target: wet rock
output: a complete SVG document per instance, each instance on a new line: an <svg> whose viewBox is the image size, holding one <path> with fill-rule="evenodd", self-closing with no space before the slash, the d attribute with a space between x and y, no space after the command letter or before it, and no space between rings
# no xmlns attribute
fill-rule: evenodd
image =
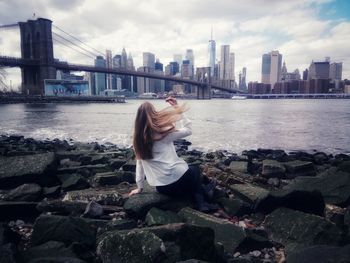
<svg viewBox="0 0 350 263"><path fill-rule="evenodd" d="M24 184L12 190L11 190L3 196L3 200L8 201L27 201L29 202L38 200L41 194L42 190L40 186L36 184Z"/></svg>
<svg viewBox="0 0 350 263"><path fill-rule="evenodd" d="M56 196L60 195L61 191L61 186L59 185L51 187L44 187L42 188L42 192L43 196L51 198L58 197Z"/></svg>
<svg viewBox="0 0 350 263"><path fill-rule="evenodd" d="M124 204L124 208L129 215L131 216L140 218L145 216L149 210L153 207L158 207L169 202L172 199L168 196L159 194L160 193L154 192L148 192L150 193L143 192L143 193L131 196Z"/></svg>
<svg viewBox="0 0 350 263"><path fill-rule="evenodd" d="M325 244L330 245L339 245L343 239L343 234L342 230L332 223L318 216L297 211L286 208L280 208L273 211L270 215L266 217L265 226L273 241L283 244L290 251L294 250L297 247L302 247L316 245L321 245Z"/></svg>
<svg viewBox="0 0 350 263"><path fill-rule="evenodd" d="M212 230L208 228L183 224L172 224L162 226L139 229L135 229L130 231L114 231L105 236L98 244L97 253L104 262L173 262L190 259L194 258L211 262L215 262L217 258L214 242L214 234Z"/></svg>
<svg viewBox="0 0 350 263"><path fill-rule="evenodd" d="M329 159L328 155L322 152L318 152L313 155L314 159L314 163L320 165L321 165L327 162Z"/></svg>
<svg viewBox="0 0 350 263"><path fill-rule="evenodd" d="M257 202L254 211L259 212L266 214L270 213L277 208L284 207L309 213L321 216L325 215L324 214L325 204L322 195L319 191L310 191L288 190L277 190L271 192L265 197Z"/></svg>
<svg viewBox="0 0 350 263"><path fill-rule="evenodd" d="M249 214L252 212L251 205L248 203L240 199L236 198L231 198L233 199L227 198L220 198L218 201L218 202L223 208L228 215L232 217L235 216L241 216Z"/></svg>
<svg viewBox="0 0 350 263"><path fill-rule="evenodd" d="M104 213L103 207L99 204L93 201L90 201L87 205L85 210L84 212L84 216L91 217L95 218L96 217L102 216Z"/></svg>
<svg viewBox="0 0 350 263"><path fill-rule="evenodd" d="M54 200L50 200L52 201L43 201L39 203L38 203L36 207L38 211L45 213L55 213L63 215L80 215L85 211L86 207L86 202L70 201Z"/></svg>
<svg viewBox="0 0 350 263"><path fill-rule="evenodd" d="M67 246L73 242L77 242L86 247L91 247L95 245L95 232L83 219L76 217L70 217L47 215L42 215L37 218L34 224L33 229L31 240L32 245L36 246L45 243L49 241L57 241L65 243Z"/></svg>
<svg viewBox="0 0 350 263"><path fill-rule="evenodd" d="M59 174L58 177L62 184L61 186L64 191L79 190L85 189L89 187L89 184L87 180L81 176L76 174Z"/></svg>
<svg viewBox="0 0 350 263"><path fill-rule="evenodd" d="M301 176L315 176L316 174L316 172L314 164L311 162L296 160L294 161L292 161L284 163L284 165L286 169L288 178L293 178Z"/></svg>
<svg viewBox="0 0 350 263"><path fill-rule="evenodd" d="M73 167L63 168L59 168L57 172L60 174L72 174L77 173L81 174L86 172L84 171L88 171L91 174L102 173L107 172L111 172L112 170L112 169L109 165L105 164L101 164L91 165L87 164L89 165L85 165Z"/></svg>
<svg viewBox="0 0 350 263"><path fill-rule="evenodd" d="M345 211L344 218L344 223L350 230L350 206L348 206Z"/></svg>
<svg viewBox="0 0 350 263"><path fill-rule="evenodd" d="M260 200L264 199L267 195L268 195L269 191L263 188L249 184L234 184L229 187L237 197L249 203L250 204L254 204Z"/></svg>
<svg viewBox="0 0 350 263"><path fill-rule="evenodd" d="M68 158L60 160L60 166L65 167L74 167L81 166L82 164L82 163L77 161L73 161Z"/></svg>
<svg viewBox="0 0 350 263"><path fill-rule="evenodd" d="M135 183L135 173L126 171L117 171L118 172L97 173L92 179L92 184L95 186L117 185L123 182L134 183Z"/></svg>
<svg viewBox="0 0 350 263"><path fill-rule="evenodd" d="M322 245L317 245L319 246L314 246L306 248L303 248L294 252L288 254L286 259L288 263L307 263L311 262L324 263L330 263L349 262L350 256L350 245L342 247Z"/></svg>
<svg viewBox="0 0 350 263"><path fill-rule="evenodd" d="M36 202L16 202L0 201L0 221L13 220L13 219L26 218L34 218L40 214L36 207L38 203Z"/></svg>
<svg viewBox="0 0 350 263"><path fill-rule="evenodd" d="M285 189L288 189L304 191L320 191L324 199L325 203L328 203L344 207L350 204L350 174L340 171L335 168L331 168L315 177L306 177L296 178L294 182L286 186Z"/></svg>
<svg viewBox="0 0 350 263"><path fill-rule="evenodd" d="M266 178L273 178L275 177L280 178L284 178L286 170L286 169L283 164L277 161L273 160L265 160L263 161L262 172L262 176Z"/></svg>
<svg viewBox="0 0 350 263"><path fill-rule="evenodd" d="M215 234L215 241L222 243L226 251L232 253L236 250L239 245L246 237L246 235L243 228L237 226L227 221L222 220L210 215L188 208L183 208L178 214L187 223L191 224L210 228L214 230Z"/></svg>
<svg viewBox="0 0 350 263"><path fill-rule="evenodd" d="M229 166L232 172L235 172L248 173L248 162L242 161L232 161Z"/></svg>
<svg viewBox="0 0 350 263"><path fill-rule="evenodd" d="M54 172L57 166L55 156L55 154L51 152L47 153L39 154L22 156L10 157L0 157L0 189L6 189L13 188L25 183L38 183L41 185L46 185L50 183L55 180L51 173Z"/></svg>
<svg viewBox="0 0 350 263"><path fill-rule="evenodd" d="M124 200L122 196L114 189L96 189L90 188L88 189L80 190L67 192L64 198L63 197L63 201L76 201L83 202L87 203L91 201L94 201L102 205L116 205L118 206L123 205Z"/></svg>
<svg viewBox="0 0 350 263"><path fill-rule="evenodd" d="M104 237L104 234L110 232L110 231L123 230L132 229L137 227L137 223L135 220L131 219L115 219L117 220L108 221L106 225L102 227L99 228L97 233L98 237L98 240L101 240L101 237Z"/></svg>
<svg viewBox="0 0 350 263"><path fill-rule="evenodd" d="M121 169L124 171L135 172L136 170L136 161L134 160L130 160L125 164L123 165Z"/></svg>
<svg viewBox="0 0 350 263"><path fill-rule="evenodd" d="M350 173L350 161L346 161L342 162L339 166L339 170L345 172Z"/></svg>
<svg viewBox="0 0 350 263"><path fill-rule="evenodd" d="M267 182L270 186L271 185L275 187L279 187L281 183L280 179L278 178L269 178Z"/></svg>
<svg viewBox="0 0 350 263"><path fill-rule="evenodd" d="M31 260L27 263L86 263L86 261L81 260L81 259L69 257L45 257L43 258L39 258Z"/></svg>
<svg viewBox="0 0 350 263"><path fill-rule="evenodd" d="M124 159L120 159L114 158L116 159L110 159L108 163L111 167L117 170L120 168L125 164L126 164L127 161Z"/></svg>
<svg viewBox="0 0 350 263"><path fill-rule="evenodd" d="M55 258L60 257L70 257L74 258L77 256L71 248L66 247L64 243L55 241L50 241L41 245L32 247L19 253L19 262L24 262L22 263L28 262L34 259L44 258L51 257Z"/></svg>
<svg viewBox="0 0 350 263"><path fill-rule="evenodd" d="M175 213L174 212L161 210L156 208L151 208L153 209L150 209L146 216L145 221L148 226L163 225L174 223L180 223L182 222L181 217L180 217Z"/></svg>

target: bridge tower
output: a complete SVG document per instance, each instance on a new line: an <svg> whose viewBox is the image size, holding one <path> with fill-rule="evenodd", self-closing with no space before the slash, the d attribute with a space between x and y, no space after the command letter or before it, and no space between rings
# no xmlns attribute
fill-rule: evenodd
<svg viewBox="0 0 350 263"><path fill-rule="evenodd" d="M22 59L28 59L35 60L37 64L35 65L22 68L22 85L23 93L30 95L44 95L44 79L56 79L56 69L52 66L54 61L52 34L52 21L44 18L39 18L36 20L29 20L26 22L19 22L21 41L21 55Z"/></svg>
<svg viewBox="0 0 350 263"><path fill-rule="evenodd" d="M199 87L197 87L197 99L211 99L211 89L210 85L211 81L210 73L211 69L210 67L200 67L199 69L198 67L196 71L197 81L204 83Z"/></svg>

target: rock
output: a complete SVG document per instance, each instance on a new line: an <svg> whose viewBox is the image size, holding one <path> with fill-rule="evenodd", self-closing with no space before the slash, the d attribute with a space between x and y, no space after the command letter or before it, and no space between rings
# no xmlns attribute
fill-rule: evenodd
<svg viewBox="0 0 350 263"><path fill-rule="evenodd" d="M31 238L31 242L33 246L39 245L45 243L49 241L57 241L65 243L66 245L70 245L72 242L76 242L86 247L93 247L95 244L95 233L94 229L89 226L83 219L76 217L70 217L47 215L42 215L36 219L33 228L33 232Z"/></svg>
<svg viewBox="0 0 350 263"><path fill-rule="evenodd" d="M65 167L74 167L81 166L82 164L82 163L77 161L73 161L68 158L60 160L60 166Z"/></svg>
<svg viewBox="0 0 350 263"><path fill-rule="evenodd" d="M249 203L250 204L254 204L260 200L264 199L267 195L268 195L269 191L263 188L249 184L233 184L235 185L230 185L229 187L237 197Z"/></svg>
<svg viewBox="0 0 350 263"><path fill-rule="evenodd" d="M163 225L174 223L180 223L182 222L181 217L180 217L175 213L174 212L161 210L156 208L151 208L153 209L150 209L146 216L145 221L148 226Z"/></svg>
<svg viewBox="0 0 350 263"><path fill-rule="evenodd" d="M54 213L62 215L80 215L85 211L86 207L86 202L70 201L53 200L47 201L48 200L38 203L36 207L38 211L45 213Z"/></svg>
<svg viewBox="0 0 350 263"><path fill-rule="evenodd" d="M81 259L69 257L45 257L43 258L39 258L31 260L27 263L86 263L86 261L81 260Z"/></svg>
<svg viewBox="0 0 350 263"><path fill-rule="evenodd" d="M248 173L248 162L242 161L232 161L229 166L232 172L235 172Z"/></svg>
<svg viewBox="0 0 350 263"><path fill-rule="evenodd" d="M42 189L42 193L45 197L52 198L57 197L61 192L61 187L59 184L58 186L48 187L43 187Z"/></svg>
<svg viewBox="0 0 350 263"><path fill-rule="evenodd" d="M64 243L55 241L48 241L48 242L38 246L32 247L20 252L19 257L19 262L28 262L31 260L40 258L51 257L70 257L75 258L76 256L77 255L73 252L72 248L67 248Z"/></svg>
<svg viewBox="0 0 350 263"><path fill-rule="evenodd" d="M76 201L83 202L87 203L91 201L94 201L102 205L116 205L118 206L123 205L124 200L122 196L114 189L94 189L90 188L88 189L80 190L67 192L64 198L63 197L63 201Z"/></svg>
<svg viewBox="0 0 350 263"><path fill-rule="evenodd" d="M301 246L301 247L326 244L329 245L338 245L342 242L343 236L342 230L332 223L318 216L297 211L286 208L280 208L273 211L265 220L265 226L273 241L283 244L290 251L294 250L296 247Z"/></svg>
<svg viewBox="0 0 350 263"><path fill-rule="evenodd" d="M280 162L273 160L265 160L263 161L262 172L262 176L266 178L273 178L275 177L280 178L284 178L286 170L286 168Z"/></svg>
<svg viewBox="0 0 350 263"><path fill-rule="evenodd" d="M214 234L212 230L208 228L183 224L171 224L169 225L124 231L114 231L105 236L99 243L97 249L97 253L103 262L173 262L195 258L212 262L216 262L218 260L214 243Z"/></svg>
<svg viewBox="0 0 350 263"><path fill-rule="evenodd" d="M345 172L350 173L350 161L344 161L338 166L339 168L339 170Z"/></svg>
<svg viewBox="0 0 350 263"><path fill-rule="evenodd" d="M135 220L129 219L115 219L117 220L108 221L108 222L105 226L101 227L98 228L97 233L98 238L99 242L105 236L105 232L106 233L117 230L123 230L132 229L137 227L137 223Z"/></svg>
<svg viewBox="0 0 350 263"><path fill-rule="evenodd" d="M36 208L36 207L38 203L36 202L16 202L0 201L0 221L4 221L16 219L30 218L34 218L40 214L40 213Z"/></svg>
<svg viewBox="0 0 350 263"><path fill-rule="evenodd" d="M3 263L16 263L16 248L13 244L9 243L1 246L0 247L0 262Z"/></svg>
<svg viewBox="0 0 350 263"><path fill-rule="evenodd" d="M3 200L8 201L27 201L29 202L38 200L41 194L42 190L40 186L36 184L24 184L12 190L11 190L6 194L4 195Z"/></svg>
<svg viewBox="0 0 350 263"><path fill-rule="evenodd" d="M104 213L103 207L99 204L93 201L90 201L87 205L85 211L84 210L84 215L88 217L94 217L92 218L98 217L103 215Z"/></svg>
<svg viewBox="0 0 350 263"><path fill-rule="evenodd" d="M287 175L288 178L294 178L300 176L315 176L316 174L316 172L314 164L311 162L302 161L298 160L294 160L296 161L285 162L284 165L286 167Z"/></svg>
<svg viewBox="0 0 350 263"><path fill-rule="evenodd" d="M110 167L111 167L116 170L118 170L120 168L125 164L126 164L127 161L124 159L110 159L108 163Z"/></svg>
<svg viewBox="0 0 350 263"><path fill-rule="evenodd" d="M255 212L260 212L266 214L270 213L277 208L284 207L309 213L321 216L325 215L324 214L325 204L322 195L319 191L301 191L291 189L293 190L278 190L270 192L267 196L257 202L254 208Z"/></svg>
<svg viewBox="0 0 350 263"><path fill-rule="evenodd" d="M61 186L63 190L67 191L76 190L80 190L85 189L89 187L89 184L87 180L81 176L76 174L59 174L58 177L62 184Z"/></svg>
<svg viewBox="0 0 350 263"><path fill-rule="evenodd" d="M306 177L296 178L294 182L286 186L285 189L290 189L304 191L320 191L326 203L332 204L344 207L350 204L350 173L339 171L335 168L332 168L321 174L315 177Z"/></svg>
<svg viewBox="0 0 350 263"><path fill-rule="evenodd" d="M107 172L112 172L112 168L109 165L105 164L97 164L95 165L85 165L73 167L64 168L60 168L57 170L58 174L72 174L76 173L81 174L86 173L87 170L90 174L102 173Z"/></svg>
<svg viewBox="0 0 350 263"><path fill-rule="evenodd" d="M131 196L124 204L124 208L129 215L131 216L140 218L145 216L149 210L153 207L159 207L159 206L169 202L171 198L169 196L158 194L160 193L154 192L148 193L144 192L143 193L136 195Z"/></svg>
<svg viewBox="0 0 350 263"><path fill-rule="evenodd" d="M57 165L54 153L51 152L39 154L22 156L10 157L0 157L0 189L7 189L15 187L25 183L38 183L41 185L45 185L50 183L56 179L52 177L51 173L55 171Z"/></svg>
<svg viewBox="0 0 350 263"><path fill-rule="evenodd" d="M314 159L314 162L319 165L321 165L327 162L329 159L328 155L322 152L318 152L313 155Z"/></svg>
<svg viewBox="0 0 350 263"><path fill-rule="evenodd" d="M279 187L281 182L279 178L269 178L267 182L268 184L273 186L275 187Z"/></svg>
<svg viewBox="0 0 350 263"><path fill-rule="evenodd" d="M306 248L303 248L292 253L288 254L286 259L288 263L307 263L311 262L324 263L330 263L349 262L350 256L350 245L342 247L322 245L318 245L310 247Z"/></svg>
<svg viewBox="0 0 350 263"><path fill-rule="evenodd" d="M187 223L210 228L214 230L215 234L215 241L222 243L226 251L233 253L239 245L246 238L246 234L242 228L235 225L230 222L222 220L210 215L188 208L183 208L178 214Z"/></svg>
<svg viewBox="0 0 350 263"><path fill-rule="evenodd" d="M345 211L344 218L344 223L350 230L350 206L348 206Z"/></svg>
<svg viewBox="0 0 350 263"><path fill-rule="evenodd" d="M92 180L92 184L95 186L117 185L123 182L134 183L135 183L135 173L126 171L120 171L116 172L99 173L94 176Z"/></svg>
<svg viewBox="0 0 350 263"><path fill-rule="evenodd" d="M218 201L218 202L223 208L228 215L232 217L235 216L241 216L246 215L251 213L252 209L251 210L251 205L244 201L240 199L236 198L231 199L229 198L220 198Z"/></svg>
<svg viewBox="0 0 350 263"><path fill-rule="evenodd" d="M127 171L134 172L136 171L136 161L134 160L129 160L128 162L121 167L123 171Z"/></svg>

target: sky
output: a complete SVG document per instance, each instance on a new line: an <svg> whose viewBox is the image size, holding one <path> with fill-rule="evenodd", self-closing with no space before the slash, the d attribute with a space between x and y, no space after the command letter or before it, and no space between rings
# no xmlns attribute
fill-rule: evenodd
<svg viewBox="0 0 350 263"><path fill-rule="evenodd" d="M51 19L54 25L73 35L90 46L103 53L108 49L112 51L113 56L121 53L123 47L133 56L135 67L142 66L142 52L153 52L164 66L173 61L173 54L185 54L186 49L193 49L195 58L195 67L208 66L208 42L213 28L213 38L216 42L217 60L220 60L220 45L230 45L230 51L235 53L235 68L236 78L243 67L247 67L247 81L261 81L261 55L277 49L281 54L290 73L298 68L300 72L309 67L311 61L323 61L326 56L330 57L332 62L343 62L343 79L350 79L350 0L247 0L243 1L233 0L179 0L175 1L157 0L34 0L0 0L0 25L16 23L30 19L41 17ZM0 28L0 55L20 56L19 29L5 30ZM54 57L74 63L93 64L93 59L55 42L54 47ZM20 84L20 69L9 69L7 79L14 86ZM54 32L62 34L55 26Z"/></svg>

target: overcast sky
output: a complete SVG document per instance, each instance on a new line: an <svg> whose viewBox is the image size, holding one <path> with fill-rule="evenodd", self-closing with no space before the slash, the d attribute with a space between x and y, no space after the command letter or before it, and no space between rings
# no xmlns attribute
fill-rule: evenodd
<svg viewBox="0 0 350 263"><path fill-rule="evenodd" d="M247 67L247 81L261 81L261 54L274 50L279 50L287 66L288 71L294 71L297 67L301 72L310 65L310 61L323 61L325 56L331 57L331 62L343 62L343 78L350 78L350 0L247 0L243 1L231 0L178 0L174 1L158 0L33 0L0 0L0 25L14 23L31 19L35 16L51 19L53 24L75 36L96 49L104 53L106 49L112 50L113 55L121 53L123 46L133 57L136 68L142 64L142 52L152 52L165 65L172 61L174 54L184 54L187 48L193 49L195 57L195 67L208 65L208 44L211 28L213 28L213 37L217 45L217 59L220 59L220 45L229 44L236 57L236 79L242 67ZM20 56L19 30L0 30L0 55ZM55 57L74 63L93 63L92 59L56 43L54 47ZM7 79L15 85L20 83L20 70L8 70L9 74ZM56 28L55 32L60 33Z"/></svg>

